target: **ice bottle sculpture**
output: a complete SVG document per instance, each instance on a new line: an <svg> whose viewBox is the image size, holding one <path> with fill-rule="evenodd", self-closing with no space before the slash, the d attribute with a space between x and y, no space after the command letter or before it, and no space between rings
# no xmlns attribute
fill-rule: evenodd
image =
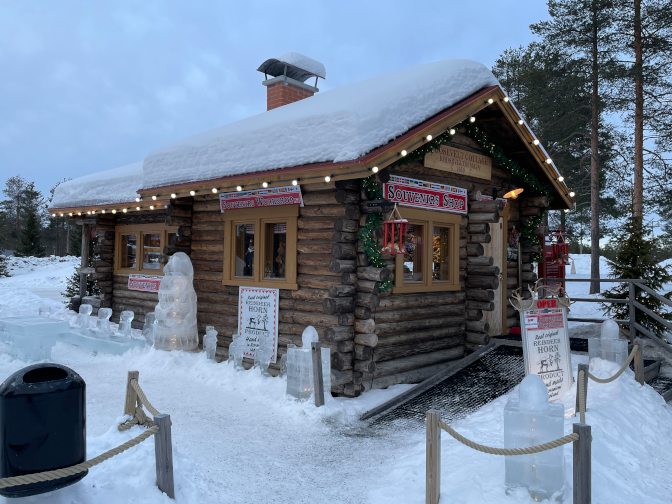
<svg viewBox="0 0 672 504"><path fill-rule="evenodd" d="M189 258L184 252L176 252L170 259L164 268L164 276L159 287L159 304L155 307L156 325L154 348L166 350L179 350L192 351L198 348L196 292L193 287L193 268Z"/></svg>
<svg viewBox="0 0 672 504"><path fill-rule="evenodd" d="M99 308L98 313L98 318L96 322L96 329L104 333L109 334L113 334L111 329L109 320L112 314L112 308Z"/></svg>
<svg viewBox="0 0 672 504"><path fill-rule="evenodd" d="M90 316L92 312L92 306L87 304L80 305L78 314L73 326L79 328L87 330L90 325Z"/></svg>
<svg viewBox="0 0 672 504"><path fill-rule="evenodd" d="M310 398L313 391L312 358L311 349L311 342L319 340L317 332L314 327L308 326L304 331L302 335L302 348L288 348L287 357L287 386L286 393L300 400L306 400ZM323 349L322 356L324 381L325 383L325 393L327 390L327 381L330 393L330 355L328 349ZM325 369L325 355L329 363L329 369Z"/></svg>
<svg viewBox="0 0 672 504"><path fill-rule="evenodd" d="M206 333L203 339L203 346L205 350L206 354L206 358L210 360L216 360L215 356L216 352L217 342L217 336L218 332L214 328L214 326L206 326Z"/></svg>
<svg viewBox="0 0 672 504"><path fill-rule="evenodd" d="M549 403L547 387L538 375L530 374L524 378L519 387L519 397L513 397L507 401L504 412L504 448L524 448L548 442L563 436L564 416L564 405L560 403ZM536 501L546 499L563 490L564 480L564 460L563 447L554 449L531 455L507 456L505 462L505 480L507 488L525 487Z"/></svg>
<svg viewBox="0 0 672 504"><path fill-rule="evenodd" d="M255 353L254 366L258 368L263 376L270 376L268 368L272 359L274 348L273 334L267 333L259 336L258 341L258 346Z"/></svg>
<svg viewBox="0 0 672 504"><path fill-rule="evenodd" d="M614 362L621 366L626 362L628 355L628 341L619 339L619 326L614 320L606 320L602 323L601 330L601 334L600 338L591 338L588 340L589 348L589 359L598 358Z"/></svg>
<svg viewBox="0 0 672 504"><path fill-rule="evenodd" d="M154 312L148 312L145 316L145 320L143 325L142 334L145 339L147 344L151 346L154 346L156 325L157 324Z"/></svg>
<svg viewBox="0 0 672 504"><path fill-rule="evenodd" d="M132 337L131 329L132 329L131 323L134 318L134 311L122 311L120 315L119 330L119 335L130 338Z"/></svg>
<svg viewBox="0 0 672 504"><path fill-rule="evenodd" d="M244 341L237 332L232 335L233 340L229 347L229 356L228 361L234 364L234 369L238 370L242 370L244 369L242 364L243 360L244 346Z"/></svg>

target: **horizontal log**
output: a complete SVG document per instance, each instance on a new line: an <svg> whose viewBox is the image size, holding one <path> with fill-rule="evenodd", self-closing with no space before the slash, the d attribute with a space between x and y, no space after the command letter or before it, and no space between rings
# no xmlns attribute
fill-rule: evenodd
<svg viewBox="0 0 672 504"><path fill-rule="evenodd" d="M365 320L357 319L354 324L355 332L365 334L374 333L376 325L373 319L367 319Z"/></svg>
<svg viewBox="0 0 672 504"><path fill-rule="evenodd" d="M515 326L519 326L520 325L520 321L518 317L508 317L506 320L506 325L507 329L510 329Z"/></svg>
<svg viewBox="0 0 672 504"><path fill-rule="evenodd" d="M356 294L356 290L355 286L349 285L333 285L328 288L329 296L333 298L340 297L352 297Z"/></svg>
<svg viewBox="0 0 672 504"><path fill-rule="evenodd" d="M468 233L477 234L490 234L490 223L469 223L467 229Z"/></svg>
<svg viewBox="0 0 672 504"><path fill-rule="evenodd" d="M478 243L467 243L466 247L467 255L470 256L483 256L484 254L484 248L482 244Z"/></svg>
<svg viewBox="0 0 672 504"><path fill-rule="evenodd" d="M213 251L223 253L223 242L217 241L192 241L191 248L192 250Z"/></svg>
<svg viewBox="0 0 672 504"><path fill-rule="evenodd" d="M484 234L469 234L467 238L468 242L473 243L490 243L492 239L491 235L483 233Z"/></svg>
<svg viewBox="0 0 672 504"><path fill-rule="evenodd" d="M523 253L540 253L541 251L541 245L522 245L521 249Z"/></svg>
<svg viewBox="0 0 672 504"><path fill-rule="evenodd" d="M353 379L353 374L352 370L341 371L333 369L331 371L331 383L332 387L346 384L347 383L351 383Z"/></svg>
<svg viewBox="0 0 672 504"><path fill-rule="evenodd" d="M470 274L466 280L466 288L489 289L496 290L499 286L499 280L498 276L474 275Z"/></svg>
<svg viewBox="0 0 672 504"><path fill-rule="evenodd" d="M410 331L434 328L439 327L460 326L466 323L465 316L457 316L437 317L429 319L422 319L406 321L401 321L385 323L376 322L375 332L379 337L391 334L400 333Z"/></svg>
<svg viewBox="0 0 672 504"><path fill-rule="evenodd" d="M380 303L380 295L372 293L367 293L357 292L355 299L355 304L358 306L368 307L369 308L374 309L378 307Z"/></svg>
<svg viewBox="0 0 672 504"><path fill-rule="evenodd" d="M333 344L336 346L336 351L343 353L352 352L354 351L354 347L355 347L354 341L350 340L346 340L338 342ZM325 342L325 344L330 344L327 342Z"/></svg>
<svg viewBox="0 0 672 504"><path fill-rule="evenodd" d="M507 276L507 284L506 282L507 289L517 288L519 286L518 281L518 276L517 274L514 276Z"/></svg>
<svg viewBox="0 0 672 504"><path fill-rule="evenodd" d="M440 305L461 303L465 301L466 297L466 292L456 292L429 293L415 294L396 295L384 298L379 301L378 310L379 312L392 310L396 310L402 308L415 308Z"/></svg>
<svg viewBox="0 0 672 504"><path fill-rule="evenodd" d="M359 232L359 225L357 220L339 219L334 222L334 229L338 231L353 232Z"/></svg>
<svg viewBox="0 0 672 504"><path fill-rule="evenodd" d="M501 272L500 268L497 266L484 266L468 265L467 269L469 276L473 275L480 276L478 275L489 276L499 276Z"/></svg>
<svg viewBox="0 0 672 504"><path fill-rule="evenodd" d="M336 242L340 242L353 243L357 241L357 233L352 232L338 231L334 231L331 237L332 241Z"/></svg>
<svg viewBox="0 0 672 504"><path fill-rule="evenodd" d="M437 316L442 316L463 315L465 309L463 304L439 304L434 306L417 307L405 309L398 309L387 311L376 311L376 323L405 321L429 318ZM383 297L383 301L387 299Z"/></svg>
<svg viewBox="0 0 672 504"><path fill-rule="evenodd" d="M328 289L301 288L294 291L288 291L290 297L301 300L310 301L317 301L321 302L328 297ZM283 293L281 290L281 298Z"/></svg>
<svg viewBox="0 0 672 504"><path fill-rule="evenodd" d="M314 230L317 229L327 229L334 230L334 224L338 218L332 217L302 217L297 220L297 225L298 229Z"/></svg>
<svg viewBox="0 0 672 504"><path fill-rule="evenodd" d="M467 299L478 301L494 301L494 291L490 290L476 289L466 289L466 295Z"/></svg>
<svg viewBox="0 0 672 504"><path fill-rule="evenodd" d="M194 213L200 212L217 211L221 211L221 208L219 199L212 199L205 201L194 201L192 209Z"/></svg>
<svg viewBox="0 0 672 504"><path fill-rule="evenodd" d="M353 312L355 307L355 301L353 297L328 297L323 300L323 304L324 312L328 314L338 314L348 312Z"/></svg>
<svg viewBox="0 0 672 504"><path fill-rule="evenodd" d="M324 340L331 342L337 342L347 340L353 340L355 334L353 326L337 326L335 327L329 327L324 330Z"/></svg>
<svg viewBox="0 0 672 504"><path fill-rule="evenodd" d="M342 371L346 370L353 369L353 352L344 353L336 352L331 354L331 368L338 371Z"/></svg>
<svg viewBox="0 0 672 504"><path fill-rule="evenodd" d="M337 315L338 317L338 325L343 326L353 326L356 319L354 313L350 312L351 313L342 313Z"/></svg>
<svg viewBox="0 0 672 504"><path fill-rule="evenodd" d="M373 354L373 349L372 347L355 344L354 347L354 358L357 360L363 360L368 361L372 360Z"/></svg>
<svg viewBox="0 0 672 504"><path fill-rule="evenodd" d="M365 320L371 318L371 310L370 308L357 306L354 313L355 317L359 319Z"/></svg>
<svg viewBox="0 0 672 504"><path fill-rule="evenodd" d="M351 243L334 243L331 247L331 253L334 258L339 259L353 259L357 257L357 253L356 246Z"/></svg>
<svg viewBox="0 0 672 504"><path fill-rule="evenodd" d="M192 260L192 265L195 271L214 271L223 272L223 261L196 260Z"/></svg>
<svg viewBox="0 0 672 504"><path fill-rule="evenodd" d="M319 289L328 289L333 285L340 285L340 279L335 276L324 276L314 275L298 274L296 281L299 287L303 287Z"/></svg>
<svg viewBox="0 0 672 504"><path fill-rule="evenodd" d="M163 249L163 254L168 255L172 255L178 252L182 252L188 255L190 255L191 251L191 247L175 246L164 246Z"/></svg>
<svg viewBox="0 0 672 504"><path fill-rule="evenodd" d="M304 206L327 205L332 205L336 206L340 204L335 200L335 189L330 189L324 188L324 189L307 193L304 195L303 200ZM306 186L302 184L302 191Z"/></svg>
<svg viewBox="0 0 672 504"><path fill-rule="evenodd" d="M481 345L485 345L489 343L490 337L486 334L471 332L466 332L466 336L465 341L469 343Z"/></svg>
<svg viewBox="0 0 672 504"><path fill-rule="evenodd" d="M366 267L370 265L367 255L364 253L358 253L357 258L357 266L360 267Z"/></svg>
<svg viewBox="0 0 672 504"><path fill-rule="evenodd" d="M542 211L542 208L538 207L522 207L520 211L520 215L525 216L537 216L541 215Z"/></svg>
<svg viewBox="0 0 672 504"><path fill-rule="evenodd" d="M516 277L517 279L518 273L518 268L516 267L512 267L514 268L509 267L508 269L507 267L507 277Z"/></svg>
<svg viewBox="0 0 672 504"><path fill-rule="evenodd" d="M332 250L333 242L330 240L297 240L297 250L299 253L310 254L330 254Z"/></svg>
<svg viewBox="0 0 672 504"><path fill-rule="evenodd" d="M418 331L416 331L400 334L396 334L385 336L378 338L376 346L381 347L387 346L408 344L431 340L440 339L456 336L463 338L465 327L463 323L463 325L451 327L441 327Z"/></svg>
<svg viewBox="0 0 672 504"><path fill-rule="evenodd" d="M519 204L521 208L526 207L540 207L545 208L549 206L548 200L548 196L535 196L533 197L519 198Z"/></svg>
<svg viewBox="0 0 672 504"><path fill-rule="evenodd" d="M309 230L302 229L297 231L297 240L331 240L333 235L333 231L329 229L325 229Z"/></svg>
<svg viewBox="0 0 672 504"><path fill-rule="evenodd" d="M335 326L339 324L339 319L337 315L332 315L316 312L308 312L292 310L280 310L281 321L290 323L316 327L321 326L326 327L331 326Z"/></svg>
<svg viewBox="0 0 672 504"><path fill-rule="evenodd" d="M192 226L192 219L188 217L165 216L165 226Z"/></svg>
<svg viewBox="0 0 672 504"><path fill-rule="evenodd" d="M466 326L466 330L469 332L488 333L490 329L489 323L485 321L467 321Z"/></svg>
<svg viewBox="0 0 672 504"><path fill-rule="evenodd" d="M420 368L439 363L458 359L463 357L464 353L464 347L460 346L423 354L377 363L376 376L380 377Z"/></svg>
<svg viewBox="0 0 672 504"><path fill-rule="evenodd" d="M390 269L382 268L370 267L361 267L356 269L357 277L358 279L375 281L380 282L385 282L389 280L391 275Z"/></svg>
<svg viewBox="0 0 672 504"><path fill-rule="evenodd" d="M503 201L499 200L484 200L482 201L474 201L468 203L468 207L469 213L491 213L503 211L504 205Z"/></svg>
<svg viewBox="0 0 672 504"><path fill-rule="evenodd" d="M355 372L371 373L375 373L376 369L376 363L371 360L359 360L355 359L354 362L353 368Z"/></svg>
<svg viewBox="0 0 672 504"><path fill-rule="evenodd" d="M356 333L354 339L355 344L364 346L369 347L374 347L378 345L379 340L378 336L374 333Z"/></svg>
<svg viewBox="0 0 672 504"><path fill-rule="evenodd" d="M336 191L334 198L337 203L348 204L355 204L359 203L360 199L360 192L356 191L350 191L342 189Z"/></svg>
<svg viewBox="0 0 672 504"><path fill-rule="evenodd" d="M344 285L355 285L357 280L356 273L349 272L345 272L341 274L341 283Z"/></svg>
<svg viewBox="0 0 672 504"><path fill-rule="evenodd" d="M193 210L192 206L172 204L172 203L167 205L165 210L167 215L171 217L186 217L191 218Z"/></svg>
<svg viewBox="0 0 672 504"><path fill-rule="evenodd" d="M451 337L444 338L412 343L404 345L396 345L377 347L373 349L373 361L377 363L411 356L445 349L463 345L464 339L463 335L459 334Z"/></svg>
<svg viewBox="0 0 672 504"><path fill-rule="evenodd" d="M499 222L499 213L468 213L468 219L470 223L495 223Z"/></svg>
<svg viewBox="0 0 672 504"><path fill-rule="evenodd" d="M297 253L297 264L304 265L323 266L328 265L332 257L331 253L327 254L309 254Z"/></svg>
<svg viewBox="0 0 672 504"><path fill-rule="evenodd" d="M224 229L218 230L209 230L205 231L201 230L192 230L191 235L192 239L192 243L207 241L212 242L223 242L224 236Z"/></svg>
<svg viewBox="0 0 672 504"><path fill-rule="evenodd" d="M299 217L336 217L341 218L346 216L347 205L327 204L322 203L318 205L305 206L299 209ZM360 215L357 214L355 218L356 218Z"/></svg>
<svg viewBox="0 0 672 504"><path fill-rule="evenodd" d="M490 256L471 256L467 258L467 264L474 266L492 266L494 263L494 259Z"/></svg>
<svg viewBox="0 0 672 504"><path fill-rule="evenodd" d="M469 310L493 311L495 306L494 302L490 302L478 301L467 300L466 309Z"/></svg>
<svg viewBox="0 0 672 504"><path fill-rule="evenodd" d="M349 259L338 259L334 258L329 261L329 270L334 273L355 272L357 268L355 260Z"/></svg>
<svg viewBox="0 0 672 504"><path fill-rule="evenodd" d="M466 354L470 354L479 350L484 347L483 346L483 345L474 344L474 343L465 342L465 346L464 346Z"/></svg>
<svg viewBox="0 0 672 504"><path fill-rule="evenodd" d="M481 320L483 317L483 311L479 309L466 309L467 320Z"/></svg>
<svg viewBox="0 0 672 504"><path fill-rule="evenodd" d="M299 274L317 275L324 276L333 276L340 279L340 275L331 272L326 265L307 265L299 264L297 270ZM193 258L193 252L192 255Z"/></svg>
<svg viewBox="0 0 672 504"><path fill-rule="evenodd" d="M366 292L379 294L380 292L379 282L358 279L355 284L356 290L363 292Z"/></svg>

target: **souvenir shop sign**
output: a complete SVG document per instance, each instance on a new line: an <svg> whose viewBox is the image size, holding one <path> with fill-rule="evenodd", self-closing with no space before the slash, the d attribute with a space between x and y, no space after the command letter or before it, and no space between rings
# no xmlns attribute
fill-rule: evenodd
<svg viewBox="0 0 672 504"><path fill-rule="evenodd" d="M424 165L426 167L459 174L489 180L491 179L492 159L486 156L458 149L445 145L441 145L439 149L425 155Z"/></svg>
<svg viewBox="0 0 672 504"><path fill-rule="evenodd" d="M161 281L163 277L161 276L154 276L138 274L130 274L128 281L128 289L132 290L150 292L158 292Z"/></svg>
<svg viewBox="0 0 672 504"><path fill-rule="evenodd" d="M383 188L384 198L391 202L412 207L467 214L467 189L424 181L393 175Z"/></svg>
<svg viewBox="0 0 672 504"><path fill-rule="evenodd" d="M254 359L260 340L271 336L273 348L271 362L275 363L277 358L279 313L279 289L240 287L239 292L238 321L238 331L239 337L243 338L244 346L243 356Z"/></svg>
<svg viewBox="0 0 672 504"><path fill-rule="evenodd" d="M554 401L558 400L572 387L571 358L567 325L567 315L566 308L559 306L557 298L533 300L531 308L520 312L525 369L525 374L535 374L541 377L547 387L549 394L549 400Z"/></svg>
<svg viewBox="0 0 672 504"><path fill-rule="evenodd" d="M222 213L228 210L269 207L287 205L299 205L303 208L303 201L300 186L297 185L264 189L232 192L228 193L220 193L220 207Z"/></svg>

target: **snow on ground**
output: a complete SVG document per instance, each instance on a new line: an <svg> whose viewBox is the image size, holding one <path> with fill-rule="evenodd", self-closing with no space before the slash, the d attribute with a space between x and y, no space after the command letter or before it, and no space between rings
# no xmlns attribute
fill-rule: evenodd
<svg viewBox="0 0 672 504"><path fill-rule="evenodd" d="M59 294L65 290L66 281L74 272L81 261L79 257L69 256L64 257L51 256L43 258L27 257L8 257L7 265L10 277L0 277L0 305L7 305L7 303L15 309L21 309L20 304L23 298L19 297L13 300L15 290L24 290L34 293L36 297L28 297L34 302L38 302L37 297L47 298L59 302L66 300Z"/></svg>
<svg viewBox="0 0 672 504"><path fill-rule="evenodd" d="M401 386L369 392L356 399L329 398L326 407L317 409L310 402L299 403L286 396L284 379L262 377L253 371L235 372L228 364L208 362L202 353L163 352L150 349L132 351L122 356L103 355L60 343L52 351L52 359L77 371L87 383L87 451L90 458L139 434L139 426L120 434L116 429L123 406L127 370L139 370L141 385L156 408L171 415L177 502L190 503L419 503L424 502L425 434L421 431L372 432L361 427L357 416L410 387ZM672 411L650 387L636 385L630 371L609 386L590 383L587 420L593 427L593 503L670 502L672 460L672 441L666 433L672 421ZM149 440L92 470L81 482L56 492L25 499L29 503L70 504L154 503L171 502L155 488L153 441ZM506 497L504 486L504 459L468 450L444 434L442 464L442 499L454 503L533 503L533 499L522 490ZM35 315L41 302L62 310L51 316L71 321L76 314L66 311L61 303L37 297L40 274L48 291L62 262L32 264L28 259L25 273L15 267L15 278L0 278L0 313ZM457 430L476 441L501 447L504 396L454 425ZM0 379L27 365L0 352ZM572 391L563 398L566 411L565 433L572 432L574 396ZM571 446L566 446L566 504L571 503ZM598 361L590 370L602 377L613 373L616 366ZM18 278L30 276L35 293L22 288ZM574 356L574 367L587 358Z"/></svg>

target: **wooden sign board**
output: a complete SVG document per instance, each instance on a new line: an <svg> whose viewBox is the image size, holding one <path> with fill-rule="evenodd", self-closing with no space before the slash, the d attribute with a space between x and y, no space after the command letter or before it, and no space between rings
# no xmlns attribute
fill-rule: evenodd
<svg viewBox="0 0 672 504"><path fill-rule="evenodd" d="M138 274L130 274L128 281L128 289L132 290L148 292L158 292L161 281L163 277L161 276L154 276Z"/></svg>
<svg viewBox="0 0 672 504"><path fill-rule="evenodd" d="M383 185L383 194L388 201L402 205L419 208L443 211L463 214L467 215L467 189L456 187L404 177L392 175L389 181Z"/></svg>
<svg viewBox="0 0 672 504"><path fill-rule="evenodd" d="M473 177L489 180L491 179L492 159L486 156L443 145L441 145L439 149L425 155L424 166L426 167Z"/></svg>
<svg viewBox="0 0 672 504"><path fill-rule="evenodd" d="M269 207L295 204L303 207L303 202L301 188L298 186L288 186L263 189L224 193L220 193L220 207L222 214L227 210Z"/></svg>
<svg viewBox="0 0 672 504"><path fill-rule="evenodd" d="M571 388L573 379L571 369L571 357L568 332L566 308L559 306L557 299L539 299L532 302L529 309L520 312L525 369L525 374L535 374L541 377L547 387L550 401L557 401Z"/></svg>
<svg viewBox="0 0 672 504"><path fill-rule="evenodd" d="M273 350L271 362L275 363L277 359L279 316L279 289L244 287L240 287L239 292L238 321L238 333L245 343L243 356L254 359L259 343L260 337L271 335L273 343Z"/></svg>

